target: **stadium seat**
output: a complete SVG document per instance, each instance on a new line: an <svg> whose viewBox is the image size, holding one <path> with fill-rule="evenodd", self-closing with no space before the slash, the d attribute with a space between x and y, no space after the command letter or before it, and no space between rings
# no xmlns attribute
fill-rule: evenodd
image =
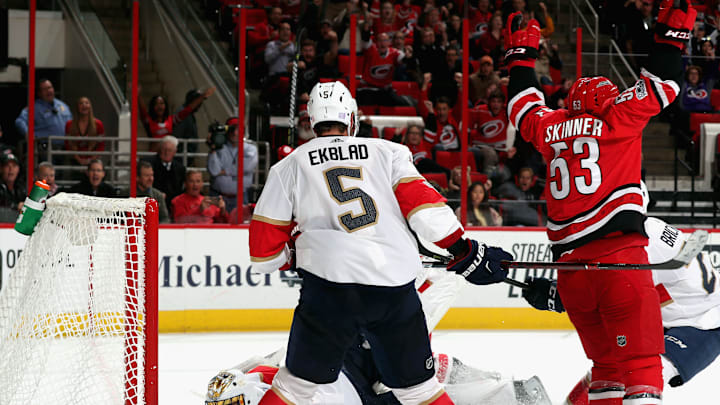
<svg viewBox="0 0 720 405"><path fill-rule="evenodd" d="M247 9L246 19L246 23L249 27L260 23L267 22L267 15L264 9L256 8L252 9Z"/></svg>
<svg viewBox="0 0 720 405"><path fill-rule="evenodd" d="M378 107L379 106L373 105L361 105L357 107L359 108L358 109L362 111L362 115L377 115Z"/></svg>
<svg viewBox="0 0 720 405"><path fill-rule="evenodd" d="M339 55L337 56L338 60L338 69L340 73L344 76L348 76L349 74L350 59L348 55Z"/></svg>
<svg viewBox="0 0 720 405"><path fill-rule="evenodd" d="M718 111L719 109L720 111L720 89L712 89L711 94L711 104L714 110Z"/></svg>
<svg viewBox="0 0 720 405"><path fill-rule="evenodd" d="M383 139L390 140L395 136L395 131L396 133L397 128L391 127L384 127L383 130Z"/></svg>
<svg viewBox="0 0 720 405"><path fill-rule="evenodd" d="M696 143L699 139L700 133L700 125L703 123L720 123L720 114L690 113L690 129L693 134L693 139Z"/></svg>
<svg viewBox="0 0 720 405"><path fill-rule="evenodd" d="M417 116L417 111L415 107L409 106L379 106L379 115L392 116Z"/></svg>
<svg viewBox="0 0 720 405"><path fill-rule="evenodd" d="M473 183L477 182L484 183L486 182L488 178L485 174L478 172L472 171L470 174L471 182Z"/></svg>
<svg viewBox="0 0 720 405"><path fill-rule="evenodd" d="M420 93L420 89L417 83L413 81L392 81L392 87L398 95L403 96L409 96L415 99L415 100L419 100Z"/></svg>
<svg viewBox="0 0 720 405"><path fill-rule="evenodd" d="M372 128L371 126L372 137L375 138L379 138L379 129L377 127L373 126Z"/></svg>
<svg viewBox="0 0 720 405"><path fill-rule="evenodd" d="M448 187L448 183L446 175L442 173L424 173L423 176L426 180L434 182L438 184L440 188L447 189Z"/></svg>
<svg viewBox="0 0 720 405"><path fill-rule="evenodd" d="M460 152L454 151L437 151L435 155L435 161L440 165L448 169L452 170L452 168L461 164L461 157ZM470 168L471 172L476 170L476 165L475 161L474 156L471 152L466 152L467 158L467 162Z"/></svg>

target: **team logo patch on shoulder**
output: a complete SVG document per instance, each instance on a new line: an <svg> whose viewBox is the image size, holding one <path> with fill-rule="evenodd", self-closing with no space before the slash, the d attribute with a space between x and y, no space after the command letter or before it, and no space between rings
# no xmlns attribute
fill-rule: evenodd
<svg viewBox="0 0 720 405"><path fill-rule="evenodd" d="M647 91L646 87L645 82L644 80L640 80L636 83L635 90L636 96L638 100L644 99L647 95Z"/></svg>

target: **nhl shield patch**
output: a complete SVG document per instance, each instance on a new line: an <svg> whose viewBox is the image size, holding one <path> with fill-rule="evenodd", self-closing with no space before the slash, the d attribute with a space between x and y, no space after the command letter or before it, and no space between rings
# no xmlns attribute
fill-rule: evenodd
<svg viewBox="0 0 720 405"><path fill-rule="evenodd" d="M617 338L617 345L620 347L625 347L627 344L627 340L626 336L622 335L618 335Z"/></svg>

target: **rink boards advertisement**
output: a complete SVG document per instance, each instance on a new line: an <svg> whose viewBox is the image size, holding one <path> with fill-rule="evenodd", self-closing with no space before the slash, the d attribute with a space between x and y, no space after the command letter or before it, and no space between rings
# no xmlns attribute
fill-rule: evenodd
<svg viewBox="0 0 720 405"><path fill-rule="evenodd" d="M158 261L160 326L161 332L182 332L230 330L288 330L292 317L292 310L297 303L301 281L291 272L278 272L263 274L253 271L249 257L247 228L196 228L160 227ZM439 329L563 329L572 327L566 315L534 310L528 306L517 287L502 283L490 286L476 286L468 284L462 287L452 307L440 323ZM550 247L543 228L498 228L491 230L467 231L467 236L490 244L499 246L512 253L517 261L552 261ZM5 283L10 272L16 267L24 246L26 238L10 228L0 228L0 281ZM720 270L720 232L712 232L706 250L710 252L713 266ZM512 278L522 281L528 275L555 278L555 270L516 269L509 274Z"/></svg>

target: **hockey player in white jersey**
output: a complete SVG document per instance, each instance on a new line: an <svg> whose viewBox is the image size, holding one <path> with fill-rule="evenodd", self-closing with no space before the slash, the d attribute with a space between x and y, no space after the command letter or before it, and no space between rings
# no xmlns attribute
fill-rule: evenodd
<svg viewBox="0 0 720 405"><path fill-rule="evenodd" d="M338 378L346 352L361 331L373 348L373 357L383 381L403 404L452 404L434 377L433 362L425 320L413 283L421 267L416 244L408 226L423 238L449 250L455 258L448 266L448 270L461 274L474 285L501 282L508 274L499 263L512 258L509 253L462 237L463 229L444 199L416 172L408 147L380 140L355 138L358 128L356 104L349 91L339 82L317 84L311 92L308 108L312 128L318 137L303 145L272 167L250 224L250 253L254 271L272 272L293 259L290 234L295 225L300 233L295 242L296 266L303 279L299 303L295 310L288 345L286 364L273 379L272 387L259 404L309 404L319 384L331 383Z"/></svg>
<svg viewBox="0 0 720 405"><path fill-rule="evenodd" d="M665 353L661 355L664 383L672 387L680 386L711 364L720 354L720 285L718 285L718 275L707 254L700 253L688 264L676 270L653 270L652 275L660 300L664 333ZM648 217L645 222L645 230L649 237L649 243L646 248L650 263L662 263L673 257L680 248L685 237L684 233L656 218ZM523 296L534 308L564 312L562 301L555 288L555 281L542 278L536 278L528 281L532 288L523 291ZM575 386L569 395L566 403L572 405L588 405L587 389L589 384L587 376Z"/></svg>
<svg viewBox="0 0 720 405"><path fill-rule="evenodd" d="M552 405L538 377L533 377L528 380L514 380L494 372L484 371L465 364L455 357L442 353L434 353L435 375L454 403L460 405ZM398 401L389 389L377 381L378 374L370 353L371 349L365 341L350 348L338 379L333 383L320 385L311 401L312 405L342 404L347 405L397 405ZM209 381L205 405L244 404L255 404L269 387L282 362L286 351L285 347L265 357L255 356L229 369L223 370ZM458 291L465 285L465 279L442 269L426 267L415 281L426 317L428 330L432 331L456 299Z"/></svg>

